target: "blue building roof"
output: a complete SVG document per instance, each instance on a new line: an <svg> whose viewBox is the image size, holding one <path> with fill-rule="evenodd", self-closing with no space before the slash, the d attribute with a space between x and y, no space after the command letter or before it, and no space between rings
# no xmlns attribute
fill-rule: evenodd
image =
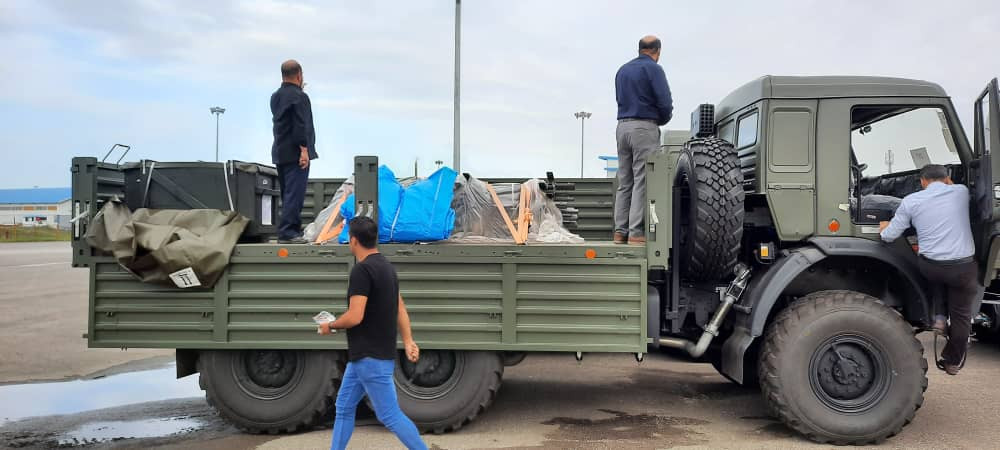
<svg viewBox="0 0 1000 450"><path fill-rule="evenodd" d="M55 204L71 198L71 188L67 187L63 188L44 188L22 189L0 189L0 204Z"/></svg>

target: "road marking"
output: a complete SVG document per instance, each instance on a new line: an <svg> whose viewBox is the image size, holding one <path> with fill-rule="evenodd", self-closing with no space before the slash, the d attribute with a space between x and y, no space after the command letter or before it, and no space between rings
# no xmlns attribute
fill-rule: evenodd
<svg viewBox="0 0 1000 450"><path fill-rule="evenodd" d="M4 266L0 266L0 268L21 268L38 267L54 265L64 265L71 264L68 262L52 262L50 263L46 263L28 264L22 265Z"/></svg>

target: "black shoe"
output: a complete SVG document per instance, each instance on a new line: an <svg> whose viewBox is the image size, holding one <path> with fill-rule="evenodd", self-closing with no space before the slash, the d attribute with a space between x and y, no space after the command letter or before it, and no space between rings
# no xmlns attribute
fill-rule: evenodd
<svg viewBox="0 0 1000 450"><path fill-rule="evenodd" d="M279 239L278 242L280 244L307 244L308 242L301 236L290 239Z"/></svg>
<svg viewBox="0 0 1000 450"><path fill-rule="evenodd" d="M935 320L932 327L934 333L940 336L948 336L948 326L946 320Z"/></svg>

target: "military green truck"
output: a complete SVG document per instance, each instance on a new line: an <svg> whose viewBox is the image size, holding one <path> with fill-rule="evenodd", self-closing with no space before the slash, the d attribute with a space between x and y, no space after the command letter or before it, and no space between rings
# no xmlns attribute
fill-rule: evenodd
<svg viewBox="0 0 1000 450"><path fill-rule="evenodd" d="M764 77L736 89L716 106L702 105L692 116L691 140L653 155L647 163L647 244L615 245L610 242L612 189L610 180L570 180L576 189L556 194L579 209L583 245L391 244L380 247L395 265L423 355L416 365L400 357L395 376L401 407L425 432L453 431L484 414L500 390L504 367L516 364L532 352L563 352L580 358L592 352L616 352L637 358L663 347L681 349L715 366L723 376L742 385L759 385L768 408L786 424L814 441L847 444L877 443L901 431L922 405L928 363L915 334L929 329L933 307L918 269L913 237L888 245L878 239L878 221L890 218L899 198L919 189L918 168L929 162L947 164L956 182L968 185L973 196L971 211L983 280L994 279L1000 255L999 168L990 151L1000 147L997 80L992 81L976 102L971 146L951 101L939 85L919 80L870 77ZM73 232L73 265L90 269L88 344L92 347L175 348L178 378L198 373L209 402L228 420L248 432L291 432L329 419L345 360L345 336L317 336L311 316L321 310L344 312L347 277L354 261L345 245L238 244L222 278L212 289L183 289L142 283L85 242L88 220L105 200L122 192L121 167L86 157L73 160L73 204L81 216ZM357 200L361 206L377 203L374 160L361 158L355 170ZM332 192L329 183L315 182L313 196L323 206Z"/></svg>

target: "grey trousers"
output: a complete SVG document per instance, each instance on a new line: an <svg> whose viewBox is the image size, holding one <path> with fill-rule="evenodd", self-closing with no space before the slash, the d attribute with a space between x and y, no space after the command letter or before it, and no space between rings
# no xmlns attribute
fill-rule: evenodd
<svg viewBox="0 0 1000 450"><path fill-rule="evenodd" d="M618 167L617 174L618 186L615 198L614 211L615 231L631 237L645 237L644 228L646 193L645 166L648 156L660 146L660 129L653 121L621 120L617 126L616 134L618 159Z"/></svg>

